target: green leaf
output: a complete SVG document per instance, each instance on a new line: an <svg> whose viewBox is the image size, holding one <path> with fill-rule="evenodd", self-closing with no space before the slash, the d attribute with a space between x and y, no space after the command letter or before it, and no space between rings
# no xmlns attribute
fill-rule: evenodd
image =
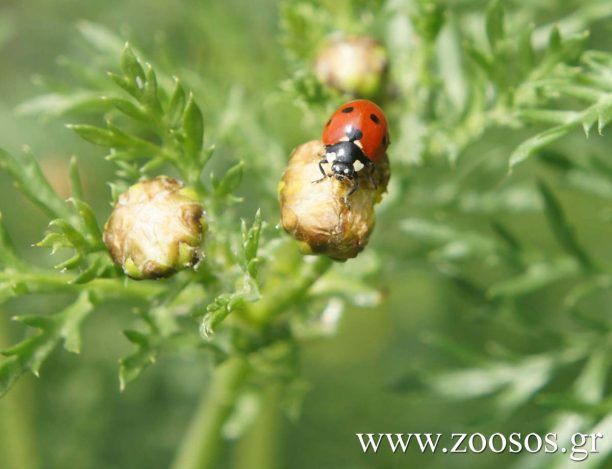
<svg viewBox="0 0 612 469"><path fill-rule="evenodd" d="M564 136L570 131L570 125L564 124L546 130L532 137L519 145L509 158L509 168L512 169L517 165L521 163L536 153L537 151Z"/></svg>
<svg viewBox="0 0 612 469"><path fill-rule="evenodd" d="M254 279L248 275L243 275L237 283L235 292L229 293L223 293L217 296L211 303L207 305L201 324L200 329L201 334L204 338L209 339L213 337L216 330L221 323L228 315L237 310L243 309L245 304L254 302L259 300L261 296L257 285Z"/></svg>
<svg viewBox="0 0 612 469"><path fill-rule="evenodd" d="M530 109L521 110L517 113L521 118L535 122L540 122L558 125L572 124L578 121L581 117L581 113L576 111L553 110L547 109L540 109L532 108Z"/></svg>
<svg viewBox="0 0 612 469"><path fill-rule="evenodd" d="M261 211L257 210L253 224L250 228L247 228L246 221L242 220L241 226L242 242L242 263L243 269L248 275L254 279L257 278L259 259L257 257L257 253L259 245L262 223Z"/></svg>
<svg viewBox="0 0 612 469"><path fill-rule="evenodd" d="M526 357L517 363L492 362L487 366L439 373L427 377L426 381L430 388L439 395L452 399L467 399L495 395L494 399L497 406L501 412L510 413L520 406L524 405L530 398L547 384L552 377L556 362L561 360L553 355L542 355Z"/></svg>
<svg viewBox="0 0 612 469"><path fill-rule="evenodd" d="M186 157L194 161L198 161L203 142L204 124L202 112L196 103L192 94L190 94L183 115L182 128L184 136L184 148Z"/></svg>
<svg viewBox="0 0 612 469"><path fill-rule="evenodd" d="M27 369L14 357L0 362L0 398L2 398L19 378Z"/></svg>
<svg viewBox="0 0 612 469"><path fill-rule="evenodd" d="M120 359L119 375L120 383L120 390L124 391L129 383L137 379L148 366L156 362L157 354L157 350L153 343L154 339L150 336L140 332L132 330L126 330L124 333L128 340L134 344L136 349L132 354Z"/></svg>
<svg viewBox="0 0 612 469"><path fill-rule="evenodd" d="M109 121L107 123L107 128L111 131L117 140L117 147L127 152L144 152L149 158L152 155L157 155L161 149L157 145L149 141L133 135L126 133Z"/></svg>
<svg viewBox="0 0 612 469"><path fill-rule="evenodd" d="M570 224L563 210L561 205L548 186L542 181L538 181L538 187L544 201L547 218L552 231L560 245L564 248L567 253L571 255L585 268L593 268L593 262L578 241L574 233L574 229Z"/></svg>
<svg viewBox="0 0 612 469"><path fill-rule="evenodd" d="M102 253L95 256L94 260L73 279L70 283L75 285L84 284L102 276L107 272L112 271L114 265L107 253Z"/></svg>
<svg viewBox="0 0 612 469"><path fill-rule="evenodd" d="M231 311L229 307L233 295L228 293L222 293L215 298L211 303L207 305L200 328L202 336L206 338L211 338L214 334L216 328L221 322L224 319L229 315Z"/></svg>
<svg viewBox="0 0 612 469"><path fill-rule="evenodd" d="M61 248L71 248L75 250L73 257L55 266L58 269L71 269L77 267L81 262L89 253L102 250L104 246L101 233L99 229L94 215L90 207L85 203L76 199L70 199L75 206L79 217L79 223L73 224L63 219L56 219L51 221L49 225L49 229L43 240L36 244L40 247L48 247L52 249L51 255Z"/></svg>
<svg viewBox="0 0 612 469"><path fill-rule="evenodd" d="M494 258L503 253L502 246L498 243L496 239L485 236L475 231L459 230L452 226L423 219L415 218L409 218L401 222L400 227L403 232L416 239L428 244L441 246L436 255L437 259L453 260L457 260L465 258L474 257L481 259Z"/></svg>
<svg viewBox="0 0 612 469"><path fill-rule="evenodd" d="M36 244L37 247L46 247L52 249L51 254L55 254L58 249L71 247L71 245L67 239L60 233L56 232L49 232L45 234L43 239Z"/></svg>
<svg viewBox="0 0 612 469"><path fill-rule="evenodd" d="M22 266L22 262L19 258L14 248L4 224L3 220L3 216L0 211L0 266L16 268L17 267Z"/></svg>
<svg viewBox="0 0 612 469"><path fill-rule="evenodd" d="M83 252L87 252L87 242L82 234L72 225L64 219L56 219L49 222L49 227L57 229L61 235L65 238L67 242L77 250Z"/></svg>
<svg viewBox="0 0 612 469"><path fill-rule="evenodd" d="M102 111L108 106L104 103L100 103L99 92L89 91L74 91L76 92L66 93L55 92L42 95L23 102L16 107L16 112L21 115L41 115L55 118L75 113L86 112L97 112Z"/></svg>
<svg viewBox="0 0 612 469"><path fill-rule="evenodd" d="M69 177L71 185L71 193L74 198L84 200L84 195L82 183L79 173L78 168L78 164L76 156L72 156L70 160L69 171Z"/></svg>
<svg viewBox="0 0 612 469"><path fill-rule="evenodd" d="M175 87L171 97L167 112L166 113L166 118L168 122L171 127L175 127L179 122L184 112L186 103L186 97L184 89L178 78L174 78L175 82Z"/></svg>
<svg viewBox="0 0 612 469"><path fill-rule="evenodd" d="M134 53L129 43L126 43L121 56L121 68L128 81L130 91L136 97L140 96L145 85L145 73L138 59Z"/></svg>
<svg viewBox="0 0 612 469"><path fill-rule="evenodd" d="M0 284L0 304L5 302L21 293L20 286L13 282L9 281L2 281Z"/></svg>
<svg viewBox="0 0 612 469"><path fill-rule="evenodd" d="M476 48L473 44L469 42L464 42L464 48L468 56L484 71L486 75L490 78L495 76L495 70L493 62L491 58L484 52Z"/></svg>
<svg viewBox="0 0 612 469"><path fill-rule="evenodd" d="M504 225L494 220L491 224L492 229L498 236L498 237L504 241L511 251L515 252L519 252L521 249L521 243Z"/></svg>
<svg viewBox="0 0 612 469"><path fill-rule="evenodd" d="M604 348L593 352L587 361L578 379L575 384L575 394L584 401L592 404L601 402L605 396L606 386L610 361L609 351Z"/></svg>
<svg viewBox="0 0 612 469"><path fill-rule="evenodd" d="M108 72L107 74L110 79L118 86L125 91L134 97L138 99L140 94L138 90L135 90L132 84L129 79L122 75L116 74L112 72Z"/></svg>
<svg viewBox="0 0 612 469"><path fill-rule="evenodd" d="M141 122L149 122L149 117L143 109L138 105L127 99L111 97L105 97L102 99L110 103L121 112L130 117Z"/></svg>
<svg viewBox="0 0 612 469"><path fill-rule="evenodd" d="M243 257L245 262L247 263L256 257L259 245L262 226L262 218L261 211L259 208L255 215L253 223L251 227L247 229L245 221L243 219L241 229L242 237Z"/></svg>
<svg viewBox="0 0 612 469"><path fill-rule="evenodd" d="M140 314L146 325L148 331L124 330L125 337L135 346L133 352L119 361L120 365L119 370L120 389L123 391L129 383L137 379L148 366L155 362L158 355L167 348L178 346L186 337L186 333L181 333L176 322L176 311L171 305L172 301L184 290L184 284L178 283L167 292L165 301Z"/></svg>
<svg viewBox="0 0 612 469"><path fill-rule="evenodd" d="M158 94L157 78L155 72L150 64L146 64L145 83L141 101L144 105L156 115L160 115L163 113Z"/></svg>
<svg viewBox="0 0 612 469"><path fill-rule="evenodd" d="M499 43L504 37L504 12L501 0L493 0L488 5L486 12L486 30L488 39L492 50L497 51Z"/></svg>
<svg viewBox="0 0 612 469"><path fill-rule="evenodd" d="M222 180L217 181L211 177L212 183L217 197L223 197L231 194L240 184L242 179L244 164L243 160L230 168L221 179Z"/></svg>
<svg viewBox="0 0 612 469"><path fill-rule="evenodd" d="M25 147L23 152L19 157L15 157L0 148L0 168L4 169L10 173L17 186L31 201L45 212L50 218L61 218L70 219L71 215L70 211L62 198L54 191L42 172L41 169L29 148Z"/></svg>
<svg viewBox="0 0 612 469"><path fill-rule="evenodd" d="M533 45L532 41L532 37L534 26L531 24L526 28L522 31L519 41L519 56L521 61L523 72L526 73L534 68L536 61L536 54Z"/></svg>
<svg viewBox="0 0 612 469"><path fill-rule="evenodd" d="M86 41L100 51L106 54L110 57L115 57L120 54L124 46L124 42L112 32L104 26L88 21L79 21L77 25L78 30Z"/></svg>
<svg viewBox="0 0 612 469"><path fill-rule="evenodd" d="M559 64L573 61L577 59L580 54L584 49L584 45L588 37L588 32L584 32L563 38L557 25L551 30L548 47L544 55L539 62L537 67L532 73L531 78L536 79L550 74L555 68Z"/></svg>
<svg viewBox="0 0 612 469"><path fill-rule="evenodd" d="M612 413L612 399L607 399L600 403L588 403L579 396L574 396L566 394L544 394L537 399L537 403L542 406L548 407L556 412L563 411L569 413L585 415L591 417L600 418Z"/></svg>
<svg viewBox="0 0 612 469"><path fill-rule="evenodd" d="M71 124L67 127L73 130L82 138L87 141L96 145L107 147L113 147L118 143L114 135L110 130L91 125L79 124L73 125Z"/></svg>
<svg viewBox="0 0 612 469"><path fill-rule="evenodd" d="M91 247L96 248L102 246L102 233L99 227L94 213L91 207L87 203L75 198L71 198L70 200L74 205L87 235L87 240Z"/></svg>
<svg viewBox="0 0 612 469"><path fill-rule="evenodd" d="M549 53L557 53L561 49L562 41L561 34L558 26L556 24L551 30L549 37L548 48Z"/></svg>
<svg viewBox="0 0 612 469"><path fill-rule="evenodd" d="M565 257L548 261L540 261L529 264L527 268L522 274L494 283L488 290L488 295L492 298L503 297L510 298L517 297L528 294L541 289L556 282L577 276L580 272L579 264L572 258Z"/></svg>
<svg viewBox="0 0 612 469"><path fill-rule="evenodd" d="M78 353L81 345L80 334L80 328L83 321L93 310L93 305L87 292L80 294L76 301L62 311L51 316L31 316L23 318L23 322L38 329L37 333L8 349L3 350L2 354L9 358L0 362L0 397L4 395L22 374L30 369L37 377L41 366L55 348L62 342L67 351Z"/></svg>
<svg viewBox="0 0 612 469"><path fill-rule="evenodd" d="M80 137L89 142L99 146L110 148L117 148L132 152L152 152L155 154L159 152L159 148L152 143L135 136L127 134L111 123L107 122L107 129L85 124L69 125L67 126L75 131Z"/></svg>
<svg viewBox="0 0 612 469"><path fill-rule="evenodd" d="M80 253L76 252L73 256L65 261L58 264L53 267L56 269L62 271L74 269L78 267L82 263L83 259Z"/></svg>

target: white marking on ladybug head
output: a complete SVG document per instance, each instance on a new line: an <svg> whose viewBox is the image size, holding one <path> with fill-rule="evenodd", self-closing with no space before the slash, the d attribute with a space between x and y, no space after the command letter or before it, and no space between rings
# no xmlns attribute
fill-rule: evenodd
<svg viewBox="0 0 612 469"><path fill-rule="evenodd" d="M326 159L328 163L332 163L336 160L336 156L337 156L335 152L330 152L332 153L326 153Z"/></svg>
<svg viewBox="0 0 612 469"><path fill-rule="evenodd" d="M342 156L346 153L345 152L344 148L340 148L338 151L338 156Z"/></svg>
<svg viewBox="0 0 612 469"><path fill-rule="evenodd" d="M360 171L364 168L364 164L361 161L357 160L358 161L355 161L353 166L354 166L355 171L359 172Z"/></svg>
<svg viewBox="0 0 612 469"><path fill-rule="evenodd" d="M349 169L347 168L345 168L343 172L346 174L350 173L349 172Z"/></svg>

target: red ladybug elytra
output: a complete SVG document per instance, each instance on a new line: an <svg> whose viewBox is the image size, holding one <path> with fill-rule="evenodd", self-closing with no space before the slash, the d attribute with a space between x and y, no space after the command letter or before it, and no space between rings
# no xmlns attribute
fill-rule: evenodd
<svg viewBox="0 0 612 469"><path fill-rule="evenodd" d="M357 173L365 167L369 169L369 176L374 186L376 185L372 178L372 173L375 165L385 156L389 141L388 127L386 118L381 108L371 101L362 99L348 102L339 107L326 124L323 131L322 140L325 146L325 154L318 164L324 178L334 176L339 180L348 179L354 182L348 194L347 198L358 189L358 180ZM327 174L323 168L323 164L331 164L331 174Z"/></svg>

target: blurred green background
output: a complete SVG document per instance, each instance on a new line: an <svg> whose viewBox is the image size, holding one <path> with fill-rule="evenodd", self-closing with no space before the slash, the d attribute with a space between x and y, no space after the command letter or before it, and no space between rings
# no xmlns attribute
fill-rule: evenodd
<svg viewBox="0 0 612 469"><path fill-rule="evenodd" d="M483 397L459 402L423 390L412 372L458 368L456 356L441 353L440 336L481 357L492 350L520 363L515 351L536 355L571 341L577 327L562 311L561 296L572 284L559 282L504 305L482 297L471 286L451 281L434 267L426 247L396 228L400 220L414 216L431 217L469 229L480 229L490 221L483 193L503 194L509 181L503 177L507 155L530 131L490 131L468 148L457 167L437 164L411 168L406 202L383 209L371 245L377 256L364 253L364 259L385 264L371 282L383 292L383 302L375 308L347 308L336 337L303 345L302 358L303 377L309 385L300 420L291 421L280 415L258 423L241 442L232 442L219 467L274 467L249 463L259 451L277 454L276 467L303 468L487 467L520 464L516 456L389 454L363 456L354 434L358 432L546 432L551 426L551 407L532 401L506 415ZM303 121L303 112L278 90L290 73L279 39L279 4L273 0L171 1L2 0L0 11L0 145L15 152L25 143L31 146L57 191L67 195L67 162L71 154L79 155L88 198L103 219L110 211L106 181L112 176L112 166L101 158L102 152L83 142L63 126L66 120L42 120L16 114L14 110L22 102L40 93L40 76L52 81L68 72L57 64L60 56L88 64L90 58L76 27L86 21L103 25L125 37L169 73L186 78L195 89L208 120L221 114L232 89L241 88L247 116L256 118L259 127L246 136L255 152L265 152L269 140L285 155L300 142L317 137L318 124ZM40 380L27 375L0 403L0 468L168 468L210 372L201 355L164 357L123 393L118 390L117 361L130 347L119 331L131 323L129 305L110 305L86 324L82 355L74 356L60 351L43 367ZM610 199L579 191L559 180L555 169L532 160L512 173L511 183L526 189L506 196L506 208L491 208L520 238L542 253L558 251L534 191L536 176L550 180L587 250L598 259L610 262ZM24 256L37 264L50 265L47 253L29 247L40 239L48 221L14 190L6 174L0 172L0 207L10 232ZM0 338L2 345L14 343L24 331L7 320L15 312L40 312L64 299L32 297L3 305ZM510 9L525 10L525 20L546 24L570 14L581 2L546 0L534 6L519 0L506 3ZM609 157L610 137L592 137L587 144L577 131L555 148L569 158L592 153ZM580 363L567 367L546 385L551 395L566 391L580 371ZM594 21L589 48L610 49L610 21ZM249 195L244 207L258 206L259 181L246 178L238 192ZM476 262L465 267L473 279L489 280L500 273ZM589 308L605 319L609 311L611 295L601 294L590 300ZM486 2L466 1L448 2L451 8L472 10L476 15ZM274 220L275 200L269 196L260 203L268 209L267 219ZM236 155L221 142L219 155ZM400 156L404 149L396 146L390 156ZM233 132L242 132L241 115ZM280 174L272 173L269 178L273 185ZM484 165L491 171L472 171ZM451 187L459 180L460 191ZM602 387L610 389L609 377Z"/></svg>

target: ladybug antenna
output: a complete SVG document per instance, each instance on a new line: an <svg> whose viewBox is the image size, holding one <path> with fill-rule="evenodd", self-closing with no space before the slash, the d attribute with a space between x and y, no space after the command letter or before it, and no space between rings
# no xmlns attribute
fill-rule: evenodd
<svg viewBox="0 0 612 469"><path fill-rule="evenodd" d="M361 139L363 135L362 131L352 126L348 127L347 126L345 133L351 143Z"/></svg>

